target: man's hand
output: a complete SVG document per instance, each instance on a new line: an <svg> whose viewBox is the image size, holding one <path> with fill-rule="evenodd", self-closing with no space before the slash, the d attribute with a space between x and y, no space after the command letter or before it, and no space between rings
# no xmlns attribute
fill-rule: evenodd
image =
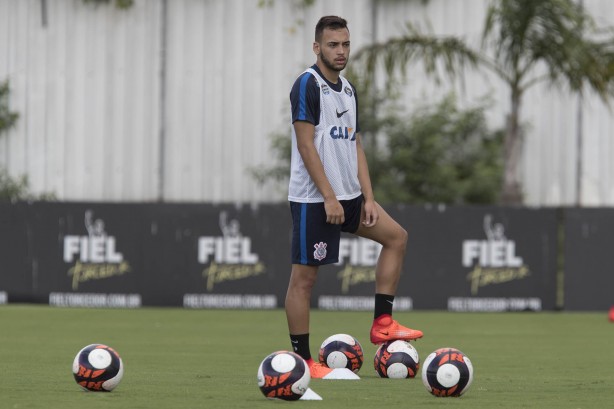
<svg viewBox="0 0 614 409"><path fill-rule="evenodd" d="M376 225L379 218L379 213L378 215L377 207L374 201L364 201L364 208L365 216L363 221L362 219L362 224L366 227L372 227Z"/></svg>
<svg viewBox="0 0 614 409"><path fill-rule="evenodd" d="M344 211L343 207L340 202L335 198L325 200L324 205L327 218L326 221L331 224L343 224L345 220Z"/></svg>

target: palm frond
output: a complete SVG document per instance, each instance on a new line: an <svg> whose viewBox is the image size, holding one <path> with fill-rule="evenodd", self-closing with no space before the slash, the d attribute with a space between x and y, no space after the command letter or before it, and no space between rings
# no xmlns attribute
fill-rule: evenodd
<svg viewBox="0 0 614 409"><path fill-rule="evenodd" d="M434 77L437 82L441 81L442 74L447 75L450 79L454 79L461 74L467 65L475 68L478 64L480 57L477 52L467 46L462 39L451 36L436 36L422 34L408 22L407 27L407 33L403 36L391 38L384 42L374 43L360 49L353 57L353 68L360 66L367 77L372 77L380 66L383 70L388 79L404 78L407 73L408 65L420 61L426 73Z"/></svg>

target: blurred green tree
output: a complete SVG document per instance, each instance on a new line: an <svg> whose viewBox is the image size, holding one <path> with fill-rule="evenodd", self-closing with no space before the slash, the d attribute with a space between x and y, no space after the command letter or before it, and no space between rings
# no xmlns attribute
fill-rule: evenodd
<svg viewBox="0 0 614 409"><path fill-rule="evenodd" d="M451 94L435 105L419 107L412 115L403 114L396 97L390 94L374 96L366 92L359 105L359 118L375 196L381 204L401 203L491 204L498 200L502 170L501 152L503 131L489 131L485 117L486 103L462 110L457 106L455 97ZM291 137L289 128L287 133L280 132L271 135L271 148L277 160L273 164L258 166L249 170L258 183L274 183L286 190L290 166ZM377 115L373 114L372 104L381 104ZM382 143L374 143L376 136Z"/></svg>
<svg viewBox="0 0 614 409"><path fill-rule="evenodd" d="M28 176L24 175L17 177L12 177L5 168L0 167L0 202L13 202L21 200L53 200L56 196L51 193L45 193L41 195L34 195L30 193L29 188ZM0 136L14 126L19 118L19 114L10 110L9 103L10 86L8 79L0 84Z"/></svg>
<svg viewBox="0 0 614 409"><path fill-rule="evenodd" d="M393 116L383 128L386 143L369 154L370 167L378 170L372 173L375 195L381 203L407 203L492 204L498 201L502 171L501 151L503 131L489 131L485 116L486 104L464 109L459 108L452 94L435 105L418 107L409 117Z"/></svg>
<svg viewBox="0 0 614 409"><path fill-rule="evenodd" d="M504 167L501 200L505 204L520 204L523 200L522 187L518 177L518 170L523 140L523 129L520 125L522 99L526 90L535 85L544 82L568 88L573 93L582 94L585 88L592 90L606 102L614 95L614 31L611 27L599 28L592 17L586 13L581 3L571 0L495 0L490 3L486 15L482 37L482 46L480 50L472 50L462 39L451 37L440 38L422 34L409 23L406 35L364 47L354 57L354 66L361 66L373 79L379 67L383 67L386 75L391 78L400 74L405 76L408 63L419 61L423 63L427 73L438 75L438 68L442 66L449 75L454 76L462 72L465 65L485 68L496 74L509 87L510 111L506 119L503 155Z"/></svg>

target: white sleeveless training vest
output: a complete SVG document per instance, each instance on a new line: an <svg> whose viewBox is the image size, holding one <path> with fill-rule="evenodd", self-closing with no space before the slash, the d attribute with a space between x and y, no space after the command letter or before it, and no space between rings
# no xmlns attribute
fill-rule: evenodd
<svg viewBox="0 0 614 409"><path fill-rule="evenodd" d="M314 76L320 89L320 113L319 124L315 126L314 144L322 162L325 173L335 193L338 200L349 200L358 197L361 193L358 175L356 140L356 101L353 88L345 78L340 75L339 80L343 82L341 91L337 92L330 88L324 79L312 68L308 68L305 72ZM288 199L290 201L305 203L324 202L323 197L309 175L298 150L295 131L292 126L292 145L291 170Z"/></svg>

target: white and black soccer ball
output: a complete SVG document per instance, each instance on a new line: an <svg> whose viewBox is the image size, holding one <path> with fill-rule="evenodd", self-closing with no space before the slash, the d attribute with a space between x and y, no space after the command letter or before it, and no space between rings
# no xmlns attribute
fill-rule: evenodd
<svg viewBox="0 0 614 409"><path fill-rule="evenodd" d="M335 334L325 339L321 345L319 352L319 361L323 364L333 369L338 368L346 368L356 373L360 370L364 360L362 347L358 340L352 336L347 334Z"/></svg>
<svg viewBox="0 0 614 409"><path fill-rule="evenodd" d="M425 359L422 370L422 380L424 385L429 392L435 396L442 397L452 396L456 397L460 396L467 391L473 380L473 366L470 360L464 353L457 349L453 348L440 348L433 352Z"/></svg>
<svg viewBox="0 0 614 409"><path fill-rule="evenodd" d="M311 379L309 368L306 363L298 354L288 351L277 351L267 356L260 364L257 375L258 385L265 397L273 399L279 399L292 401L300 399L307 390Z"/></svg>
<svg viewBox="0 0 614 409"><path fill-rule="evenodd" d="M90 391L94 391L109 392L116 388L123 376L124 370L123 362L118 353L111 347L101 344L92 344L83 348L78 352L73 361L72 370L76 382L84 389Z"/></svg>
<svg viewBox="0 0 614 409"><path fill-rule="evenodd" d="M388 341L380 345L376 352L374 360L374 366L377 373L384 378L414 378L420 367L419 355L417 351L408 341L400 340L394 340Z"/></svg>

